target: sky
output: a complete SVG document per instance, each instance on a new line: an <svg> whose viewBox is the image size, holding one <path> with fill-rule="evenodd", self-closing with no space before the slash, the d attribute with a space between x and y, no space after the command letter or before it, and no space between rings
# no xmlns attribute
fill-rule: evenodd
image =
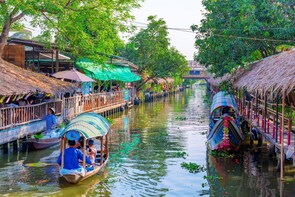
<svg viewBox="0 0 295 197"><path fill-rule="evenodd" d="M140 22L147 23L147 17L151 15L156 15L160 18L163 18L166 22L168 27L179 28L190 28L191 25L195 24L199 24L202 17L202 12L203 8L200 0L145 0L139 9L135 9L132 13L135 17L135 22ZM169 30L169 36L171 45L176 47L183 55L185 55L187 60L193 60L193 55L196 50L194 46L195 36L193 33L188 33L179 31Z"/></svg>

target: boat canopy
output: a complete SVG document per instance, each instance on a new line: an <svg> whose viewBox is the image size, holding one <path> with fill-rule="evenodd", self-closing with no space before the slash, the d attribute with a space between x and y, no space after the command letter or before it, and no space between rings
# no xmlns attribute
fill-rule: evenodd
<svg viewBox="0 0 295 197"><path fill-rule="evenodd" d="M226 107L227 106L233 108L236 113L238 111L236 103L234 98L233 95L230 94L222 91L223 92L218 92L218 93L214 95L213 100L210 111L210 114L212 114L212 112L218 108L222 107Z"/></svg>
<svg viewBox="0 0 295 197"><path fill-rule="evenodd" d="M60 135L63 136L70 132L78 132L84 136L86 138L102 137L105 136L108 132L110 127L110 123L103 117L102 116L95 113L87 113L79 115L70 122L61 133Z"/></svg>
<svg viewBox="0 0 295 197"><path fill-rule="evenodd" d="M131 72L129 66L121 65L108 64L104 64L104 65L93 62L87 59L81 59L76 62L76 67L84 71L86 75L94 79L103 81L107 81L112 80L126 82L132 82L141 80L141 78L137 75Z"/></svg>

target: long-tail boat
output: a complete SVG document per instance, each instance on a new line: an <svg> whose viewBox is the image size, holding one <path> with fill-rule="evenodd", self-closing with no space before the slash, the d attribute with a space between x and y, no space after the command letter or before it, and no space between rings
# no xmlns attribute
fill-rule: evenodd
<svg viewBox="0 0 295 197"><path fill-rule="evenodd" d="M237 150L243 141L244 139L244 135L241 129L240 120L236 103L233 95L226 92L219 92L214 95L210 111L210 120L209 131L207 137L211 150Z"/></svg>
<svg viewBox="0 0 295 197"><path fill-rule="evenodd" d="M103 117L97 114L93 113L86 113L78 116L71 121L64 129L61 134L61 171L64 166L64 151L66 147L66 141L68 137L67 133L74 132L79 132L80 136L84 138L83 149L83 156L82 167L85 171L85 174L78 173L60 174L66 181L70 183L75 184L84 180L98 173L104 168L108 161L109 156L108 149L108 134L110 127L110 123ZM96 159L96 163L92 166L90 171L86 166L86 139L98 139L100 142L100 146L97 152L99 156Z"/></svg>

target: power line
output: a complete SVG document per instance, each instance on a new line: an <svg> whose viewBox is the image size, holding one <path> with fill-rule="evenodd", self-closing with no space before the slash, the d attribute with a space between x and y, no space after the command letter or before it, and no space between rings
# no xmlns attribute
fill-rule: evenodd
<svg viewBox="0 0 295 197"><path fill-rule="evenodd" d="M211 35L219 37L232 38L243 39L247 40L260 41L265 41L278 42L282 42L295 43L295 40L284 40L274 39L262 38L250 37L238 36L234 36L230 35L230 36L218 34L213 34Z"/></svg>
<svg viewBox="0 0 295 197"><path fill-rule="evenodd" d="M250 37L240 36L230 35L214 34L213 32L212 36L228 38L232 38L248 40L257 41L263 41L276 42L280 42L295 43L295 40L284 40L278 39L262 38ZM197 32L194 32L190 29L185 28L167 27L168 30L172 30L179 31L187 33L193 33L195 34ZM140 28L147 28L148 23L138 22L135 21L134 23L140 24L142 25L130 25ZM279 30L280 29L294 29L295 31L295 27L289 27L285 28L277 27L275 28L264 28L263 30L271 29L275 30L275 29ZM243 30L241 29L222 29L225 30ZM223 30L221 29L215 29L218 30Z"/></svg>

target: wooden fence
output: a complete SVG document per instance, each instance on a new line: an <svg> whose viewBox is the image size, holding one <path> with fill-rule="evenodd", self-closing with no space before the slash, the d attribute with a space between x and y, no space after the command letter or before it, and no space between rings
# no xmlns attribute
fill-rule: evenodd
<svg viewBox="0 0 295 197"><path fill-rule="evenodd" d="M291 141L292 129L295 129L293 124L295 123L292 120L292 115L289 117L284 116L284 121L282 113L276 110L277 105L281 107L281 104L271 103L268 102L263 99L260 99L256 97L252 96L252 101L248 101L243 98L236 98L239 109L240 114L247 118L252 125L257 126L263 130L261 131L271 136L274 141L280 144L283 136L287 146L291 145ZM291 107L291 114L293 109L295 108Z"/></svg>
<svg viewBox="0 0 295 197"><path fill-rule="evenodd" d="M79 114L86 112L94 111L105 108L120 104L124 104L126 102L124 99L124 91L119 91L115 92L100 93L84 96L77 96L66 98L62 100L57 100L52 102L42 103L34 105L0 108L0 130L6 129L30 123L36 121L41 120L36 117L42 117L46 115L48 107L54 107L56 111L56 115L60 115L64 118L72 119L74 117ZM129 90L129 102L134 98L135 94L134 90Z"/></svg>

